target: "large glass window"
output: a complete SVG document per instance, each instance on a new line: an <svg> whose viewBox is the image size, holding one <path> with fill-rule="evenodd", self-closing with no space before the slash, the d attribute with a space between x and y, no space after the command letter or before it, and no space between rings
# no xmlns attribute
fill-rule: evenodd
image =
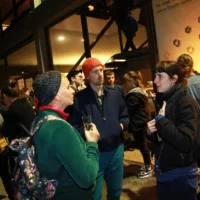
<svg viewBox="0 0 200 200"><path fill-rule="evenodd" d="M20 80L18 81L17 81L19 89L23 88L21 87L26 87L30 89L31 91L32 87L31 85L32 83L32 78L38 73L37 68L37 59L36 54L35 41L30 42L30 43L11 54L7 57L8 65L7 67L8 71L9 78L11 79Z"/></svg>
<svg viewBox="0 0 200 200"><path fill-rule="evenodd" d="M114 22L95 46L92 50L92 56L97 57L104 63L108 62L114 54L120 53L119 37L118 32L118 28L115 22ZM90 38L90 42L93 42L96 38L96 37L102 29L103 29L110 19L106 20L92 18L88 16L88 25ZM138 30L136 33L136 37L134 37L133 41L137 49L146 39L147 41L147 36L146 32L145 27L139 24L138 25ZM140 8L132 10L132 14L136 20L137 21L139 20ZM125 46L126 40L125 36L122 31L122 35L123 47Z"/></svg>
<svg viewBox="0 0 200 200"><path fill-rule="evenodd" d="M103 63L105 63L109 61L114 54L119 53L120 53L119 38L118 33L118 29L116 23L114 22L111 26L97 43L93 48L91 51L92 58L93 57L97 57ZM98 35L101 31L106 25L109 21L110 19L107 20L99 19L88 17L88 26L90 42L91 43L95 41Z"/></svg>
<svg viewBox="0 0 200 200"><path fill-rule="evenodd" d="M51 27L49 31L50 33L50 38L52 50L54 68L59 70L63 72L68 72L76 63L84 52L85 51L83 42L82 29L80 15L74 15ZM101 63L106 63L112 61L112 57L114 54L121 53L120 46L118 31L118 28L115 22L111 26L102 37L91 50L91 56L99 58L103 62ZM105 20L91 17L87 17L87 20L89 36L90 44L95 41L98 35L101 31L106 25L110 19ZM145 27L139 24L139 28L133 40L137 49L147 38ZM132 14L138 22L139 19L140 8L132 10ZM125 46L126 39L123 33L122 34L123 46Z"/></svg>
<svg viewBox="0 0 200 200"><path fill-rule="evenodd" d="M71 68L78 60L84 52L84 48L83 41L81 24L80 17L79 15L74 15L70 17L57 24L51 28L50 29L50 38L52 50L53 62L55 69L57 69L63 72L68 72Z"/></svg>

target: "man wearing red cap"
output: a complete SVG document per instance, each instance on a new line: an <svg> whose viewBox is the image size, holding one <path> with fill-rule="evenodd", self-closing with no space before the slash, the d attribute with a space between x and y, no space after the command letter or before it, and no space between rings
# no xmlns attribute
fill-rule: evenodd
<svg viewBox="0 0 200 200"><path fill-rule="evenodd" d="M85 78L88 83L88 87L75 95L75 102L70 120L71 124L83 135L83 129L81 117L86 115L90 115L93 123L97 126L100 134L100 139L98 143L100 152L99 169L93 200L102 200L102 190L104 178L106 182L107 188L107 200L116 200L120 199L123 177L123 159L124 147L122 141L122 132L128 125L128 115L126 106L121 94L119 92L112 88L107 87L103 85L104 79L103 71L104 67L102 63L98 59L94 58L89 58L84 61L82 68Z"/></svg>

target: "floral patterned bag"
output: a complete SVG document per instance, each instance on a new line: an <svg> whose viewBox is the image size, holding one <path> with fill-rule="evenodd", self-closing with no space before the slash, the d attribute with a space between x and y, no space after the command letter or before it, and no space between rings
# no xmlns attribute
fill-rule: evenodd
<svg viewBox="0 0 200 200"><path fill-rule="evenodd" d="M63 172L64 166L60 168L57 175L54 180L49 180L45 177L41 177L37 164L35 152L35 148L33 142L33 136L40 127L46 122L50 120L64 120L52 115L49 115L39 121L34 130L31 130L31 134L23 125L19 125L31 136L26 138L18 139L13 140L10 145L11 149L19 153L18 155L15 168L13 171L12 181L14 192L14 200L49 200L54 196L56 189L58 185L58 181Z"/></svg>

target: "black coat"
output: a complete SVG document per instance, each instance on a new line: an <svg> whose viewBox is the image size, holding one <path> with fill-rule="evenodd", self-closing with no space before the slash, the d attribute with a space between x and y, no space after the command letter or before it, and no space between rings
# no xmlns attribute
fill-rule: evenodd
<svg viewBox="0 0 200 200"><path fill-rule="evenodd" d="M35 113L30 103L25 98L23 99L18 99L13 102L9 108L9 110L4 114L4 118L3 131L4 135L9 138L9 141L14 140L12 139L23 137L27 137L27 135L18 124L19 123L23 124L27 129L30 129L30 127L34 118L35 114Z"/></svg>
<svg viewBox="0 0 200 200"><path fill-rule="evenodd" d="M99 150L102 152L110 151L118 147L122 142L121 138L122 132L120 124L121 122L126 130L128 123L128 115L126 106L124 101L120 93L116 89L104 86L103 104L102 108L101 108L94 92L90 86L89 86L83 90L79 92L75 95L75 101L73 107L72 113L69 120L72 125L84 136L82 125L82 121L81 117L85 115L91 115L92 119L92 122L96 125L99 132L101 136L99 142L98 141L99 146Z"/></svg>
<svg viewBox="0 0 200 200"><path fill-rule="evenodd" d="M137 91L137 92L133 90L133 91L128 93L126 96L125 101L127 106L129 118L129 121L128 132L133 133L133 134L138 131L143 131L146 129L147 123L150 120L149 115L149 111L147 106L148 98L144 93ZM142 91L142 89L139 90Z"/></svg>
<svg viewBox="0 0 200 200"><path fill-rule="evenodd" d="M199 123L199 107L196 101L192 97L187 95L187 89L183 86L179 86L181 87L176 87L172 90L170 95L164 97L162 100L165 100L167 104L165 117L161 119L156 123L156 127L159 135L162 138L162 142L158 143L156 146L155 156L159 159L160 163L160 168L163 172L171 170L177 168L187 166L195 162L193 155L193 148L195 140L197 136Z"/></svg>

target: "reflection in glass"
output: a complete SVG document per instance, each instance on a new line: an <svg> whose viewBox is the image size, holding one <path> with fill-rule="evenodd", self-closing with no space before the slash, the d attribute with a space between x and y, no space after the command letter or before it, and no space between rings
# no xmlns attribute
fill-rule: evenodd
<svg viewBox="0 0 200 200"><path fill-rule="evenodd" d="M84 52L84 47L82 33L82 29L81 25L80 16L78 15L74 15L62 21L51 28L50 29L50 38L52 51L53 61L54 67L64 73L68 72L71 68L78 60Z"/></svg>
<svg viewBox="0 0 200 200"><path fill-rule="evenodd" d="M38 73L37 68L37 59L36 54L35 41L33 41L31 42L25 46L24 46L8 56L7 58L8 64L8 69L7 67L9 78L10 79L15 80L19 80L17 82L20 89L24 87L30 87L30 81L26 81L26 79L31 79Z"/></svg>

